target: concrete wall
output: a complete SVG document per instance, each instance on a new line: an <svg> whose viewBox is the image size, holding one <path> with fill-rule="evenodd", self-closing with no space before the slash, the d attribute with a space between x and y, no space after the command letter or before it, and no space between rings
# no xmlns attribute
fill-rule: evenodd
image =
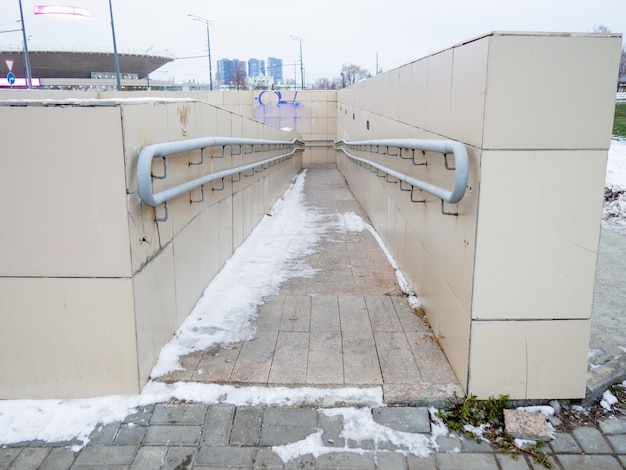
<svg viewBox="0 0 626 470"><path fill-rule="evenodd" d="M621 48L621 35L491 33L375 77L338 93L338 139L354 140L381 138L455 139L467 145L471 167L466 196L459 204L445 209L459 212L458 217L442 215L440 200L416 191L415 198L425 197L426 203L411 203L407 192L340 156L337 163L371 219L421 298L428 320L465 390L482 398L506 393L512 398L584 398L593 286L599 237L605 168L610 139L617 69ZM391 156L368 154L370 158L415 177L451 188L453 172L445 170L442 156L429 153L417 156L428 164L414 167L410 161Z"/></svg>
<svg viewBox="0 0 626 470"><path fill-rule="evenodd" d="M54 93L37 92L38 101L17 103L0 102L0 119L4 132L0 194L5 202L0 242L0 398L66 398L138 392L145 383L161 349L193 307L206 286L284 190L302 165L301 156L234 183L227 180L223 192L205 188L205 202L194 204L189 200L200 198L200 191L170 200L168 221L154 222L155 213L163 216L163 207L152 208L142 205L136 193L136 164L139 148L152 143L214 135L288 140L295 136L206 103L184 100L40 101L55 98ZM266 158L277 151L231 156L229 148L222 159L205 159L205 165L189 166L190 161L199 161L199 151L170 158L169 178L155 183L155 191L202 174ZM160 172L159 162L154 163L154 173Z"/></svg>

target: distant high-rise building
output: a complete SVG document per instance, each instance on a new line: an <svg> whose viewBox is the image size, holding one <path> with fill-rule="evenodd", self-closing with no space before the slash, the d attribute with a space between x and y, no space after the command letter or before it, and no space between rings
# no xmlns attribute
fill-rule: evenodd
<svg viewBox="0 0 626 470"><path fill-rule="evenodd" d="M237 59L229 60L231 59L221 59L217 61L218 72L217 70L217 80L221 86L240 86L245 84L247 78L246 63Z"/></svg>
<svg viewBox="0 0 626 470"><path fill-rule="evenodd" d="M267 73L273 77L275 83L281 82L283 78L283 66L282 59L272 57L268 57L267 62Z"/></svg>
<svg viewBox="0 0 626 470"><path fill-rule="evenodd" d="M261 75L265 75L266 72L265 67L265 61L253 58L248 60L248 76L255 77Z"/></svg>

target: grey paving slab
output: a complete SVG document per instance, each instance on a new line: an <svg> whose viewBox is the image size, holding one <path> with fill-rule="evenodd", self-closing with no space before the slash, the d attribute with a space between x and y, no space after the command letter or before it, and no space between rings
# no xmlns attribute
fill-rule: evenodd
<svg viewBox="0 0 626 470"><path fill-rule="evenodd" d="M349 295L341 295L338 297L341 326L342 332L363 331L371 331L371 327L365 301L363 296Z"/></svg>
<svg viewBox="0 0 626 470"><path fill-rule="evenodd" d="M201 446L227 446L230 439L230 435L235 413L235 406L228 404L210 405L208 408L201 441Z"/></svg>
<svg viewBox="0 0 626 470"><path fill-rule="evenodd" d="M525 456L521 455L514 457L510 455L500 454L496 454L495 457L500 466L504 470L528 470L533 467L526 460Z"/></svg>
<svg viewBox="0 0 626 470"><path fill-rule="evenodd" d="M267 383L268 378L275 349L278 332L257 332L255 339L246 342L241 346L241 350L232 372L230 382L257 383Z"/></svg>
<svg viewBox="0 0 626 470"><path fill-rule="evenodd" d="M114 439L113 443L116 445L139 445L143 440L145 436L147 430L147 426L139 426L131 424L131 425L124 424L120 426L120 427Z"/></svg>
<svg viewBox="0 0 626 470"><path fill-rule="evenodd" d="M306 332L310 331L311 311L311 297L307 295L293 295L285 297L280 326L280 331L291 331Z"/></svg>
<svg viewBox="0 0 626 470"><path fill-rule="evenodd" d="M319 415L318 427L323 430L322 439L325 446L330 447L344 447L345 443L345 439L340 435L343 431L343 416L327 416L322 411Z"/></svg>
<svg viewBox="0 0 626 470"><path fill-rule="evenodd" d="M273 446L289 444L302 440L315 433L317 428L311 427L302 427L264 426L261 431L260 442L260 446Z"/></svg>
<svg viewBox="0 0 626 470"><path fill-rule="evenodd" d="M199 362L197 368L191 378L191 381L203 383L213 383L211 382L222 383L227 382L230 378L241 349L241 343L237 343L224 348L217 349L212 351L205 352L202 358Z"/></svg>
<svg viewBox="0 0 626 470"><path fill-rule="evenodd" d="M388 470L392 470L405 469L407 465L406 461L406 457L401 453L397 452L377 452L374 456L375 469Z"/></svg>
<svg viewBox="0 0 626 470"><path fill-rule="evenodd" d="M39 468L51 451L51 448L35 447L26 447L22 451L13 461L10 468L16 470L30 470Z"/></svg>
<svg viewBox="0 0 626 470"><path fill-rule="evenodd" d="M88 445L111 445L118 431L121 424L120 422L115 422L102 426L97 426L94 430L90 435Z"/></svg>
<svg viewBox="0 0 626 470"><path fill-rule="evenodd" d="M256 446L259 442L264 409L256 407L238 407L235 412L235 416L230 439L230 445L241 446Z"/></svg>
<svg viewBox="0 0 626 470"><path fill-rule="evenodd" d="M438 436L436 439L436 443L438 447L437 452L444 453L459 453L462 448L462 443L460 438L456 436L449 435L447 436Z"/></svg>
<svg viewBox="0 0 626 470"><path fill-rule="evenodd" d="M273 452L271 448L258 448L254 461L254 468L261 469L274 470L283 469L283 461Z"/></svg>
<svg viewBox="0 0 626 470"><path fill-rule="evenodd" d="M88 446L82 449L75 462L76 465L85 465L89 466L98 465L130 465L132 462L138 450L138 446Z"/></svg>
<svg viewBox="0 0 626 470"><path fill-rule="evenodd" d="M281 331L278 336L276 348L271 366L268 383L275 384L305 384L307 377L307 371L309 340L310 335L308 332L290 331Z"/></svg>
<svg viewBox="0 0 626 470"><path fill-rule="evenodd" d="M483 441L479 441L472 439L466 438L462 440L463 450L464 453L493 453L494 451L490 443Z"/></svg>
<svg viewBox="0 0 626 470"><path fill-rule="evenodd" d="M434 457L424 458L412 455L407 455L407 466L408 470L437 470L437 465Z"/></svg>
<svg viewBox="0 0 626 470"><path fill-rule="evenodd" d="M589 470L593 469L612 470L622 470L622 467L614 456L606 455L559 455L557 458L563 469L568 470Z"/></svg>
<svg viewBox="0 0 626 470"><path fill-rule="evenodd" d="M57 447L52 449L39 468L39 470L62 470L69 469L72 465L77 455L77 453L66 447Z"/></svg>
<svg viewBox="0 0 626 470"><path fill-rule="evenodd" d="M340 332L325 331L311 332L309 343L308 359L306 375L306 383L310 385L342 385L344 382L344 377L342 337Z"/></svg>
<svg viewBox="0 0 626 470"><path fill-rule="evenodd" d="M131 470L151 470L155 469L170 470L180 470L192 467L193 462L196 451L196 447L150 446L148 447L142 447L138 452L131 466Z"/></svg>
<svg viewBox="0 0 626 470"><path fill-rule="evenodd" d="M433 384L450 384L458 382L456 377L444 353L434 339L432 333L414 332L406 332L406 338L423 381Z"/></svg>
<svg viewBox="0 0 626 470"><path fill-rule="evenodd" d="M153 413L150 424L169 424L192 425L201 425L204 423L207 410L207 405L201 404L157 404Z"/></svg>
<svg viewBox="0 0 626 470"><path fill-rule="evenodd" d="M584 452L588 454L611 453L611 449L607 442L602 435L597 429L588 427L575 428L572 434Z"/></svg>
<svg viewBox="0 0 626 470"><path fill-rule="evenodd" d="M423 407L379 407L373 409L373 418L378 423L398 431L410 433L430 433L431 429L428 409Z"/></svg>
<svg viewBox="0 0 626 470"><path fill-rule="evenodd" d="M8 468L11 463L19 455L22 450L21 448L4 448L0 447L0 468Z"/></svg>
<svg viewBox="0 0 626 470"><path fill-rule="evenodd" d="M311 297L311 332L340 332L341 328L338 299L336 295L320 295Z"/></svg>
<svg viewBox="0 0 626 470"><path fill-rule="evenodd" d="M599 421L599 426L601 431L606 434L626 434L626 418L622 417L613 417Z"/></svg>
<svg viewBox="0 0 626 470"><path fill-rule="evenodd" d="M610 435L606 436L606 437L617 454L626 454L626 434L618 434L616 435Z"/></svg>
<svg viewBox="0 0 626 470"><path fill-rule="evenodd" d="M460 453L460 454L453 453L447 454L436 454L435 458L438 463L439 470L465 470L470 469L493 470L499 469L494 454L475 453L477 454Z"/></svg>
<svg viewBox="0 0 626 470"><path fill-rule="evenodd" d="M405 332L415 332L430 333L431 329L409 304L407 298L403 296L398 295L394 296L390 296L390 298L395 307L398 318Z"/></svg>
<svg viewBox="0 0 626 470"><path fill-rule="evenodd" d="M265 299L264 304L259 307L258 312L258 316L256 320L256 331L279 331L285 297L286 296L271 296Z"/></svg>
<svg viewBox="0 0 626 470"><path fill-rule="evenodd" d="M155 405L151 405L145 406L139 408L134 412L130 415L126 416L123 422L127 424L143 425L147 425L150 421Z"/></svg>
<svg viewBox="0 0 626 470"><path fill-rule="evenodd" d="M146 445L195 445L199 443L202 432L202 425L152 425L148 427L143 443Z"/></svg>
<svg viewBox="0 0 626 470"><path fill-rule="evenodd" d="M580 447L574 438L571 434L563 433L554 433L554 439L549 441L549 445L555 453L577 453L582 452Z"/></svg>
<svg viewBox="0 0 626 470"><path fill-rule="evenodd" d="M362 454L346 452L328 453L317 457L316 468L323 469L344 469L348 468L353 469L371 469L375 468L374 457L374 453L370 452Z"/></svg>
<svg viewBox="0 0 626 470"><path fill-rule="evenodd" d="M382 384L382 378L373 333L370 331L351 330L342 332L343 363L344 361L344 380L346 384L358 385L375 384Z"/></svg>
<svg viewBox="0 0 626 470"><path fill-rule="evenodd" d="M315 428L318 424L318 411L311 409L290 408L278 407L269 407L264 409L263 418L263 426L289 427L308 427Z"/></svg>
<svg viewBox="0 0 626 470"><path fill-rule="evenodd" d="M384 381L387 383L410 383L421 382L422 378L414 357L404 332L397 332L375 331L374 335L378 357Z"/></svg>
<svg viewBox="0 0 626 470"><path fill-rule="evenodd" d="M373 331L398 332L402 332L403 329L390 296L379 296L365 295L365 301L369 316L371 326Z"/></svg>
<svg viewBox="0 0 626 470"><path fill-rule="evenodd" d="M257 451L255 447L201 447L196 458L196 464L200 466L227 467L246 466L253 467Z"/></svg>

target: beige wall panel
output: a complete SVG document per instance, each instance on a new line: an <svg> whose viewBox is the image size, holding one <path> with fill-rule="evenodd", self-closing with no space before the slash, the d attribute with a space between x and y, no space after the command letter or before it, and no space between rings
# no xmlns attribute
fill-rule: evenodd
<svg viewBox="0 0 626 470"><path fill-rule="evenodd" d="M201 267L203 242L200 218L196 217L173 239L174 261L174 268L176 283L177 321L180 324L192 310L209 280L202 278L203 268Z"/></svg>
<svg viewBox="0 0 626 470"><path fill-rule="evenodd" d="M477 319L532 318L541 319L572 318L590 318L603 196L603 187L606 151L484 151L482 159L482 172L479 221L477 233L477 247L473 317Z"/></svg>
<svg viewBox="0 0 626 470"><path fill-rule="evenodd" d="M122 147L120 110L114 107L50 107L0 107L0 113L4 135L16 137L4 141L1 156L3 170L0 174L0 194L3 200L17 202L4 205L3 213L4 229L0 231L0 276L117 277L129 277L131 273L124 167Z"/></svg>
<svg viewBox="0 0 626 470"><path fill-rule="evenodd" d="M496 35L490 38L488 88L486 100L484 148L497 149L571 149L582 148L589 149L608 148L610 142L621 41L620 37L553 35Z"/></svg>
<svg viewBox="0 0 626 470"><path fill-rule="evenodd" d="M179 325L177 316L176 297L176 286L173 245L169 244L141 271L134 276L133 281L135 304L135 314L139 371L139 380L141 385L146 383L155 364L162 348L172 337Z"/></svg>
<svg viewBox="0 0 626 470"><path fill-rule="evenodd" d="M244 231L244 221L245 217L244 212L244 193L243 190L233 194L232 220L233 228L233 251L237 249L243 242L245 238Z"/></svg>
<svg viewBox="0 0 626 470"><path fill-rule="evenodd" d="M581 398L585 397L587 357L591 323L587 320L568 320L566 321L538 321L472 322L469 392L481 399L506 393L512 399L520 399Z"/></svg>
<svg viewBox="0 0 626 470"><path fill-rule="evenodd" d="M426 105L426 124L425 128L434 133L443 136L448 136L451 123L451 96L454 49L449 49L428 57L428 75Z"/></svg>
<svg viewBox="0 0 626 470"><path fill-rule="evenodd" d="M485 104L485 96L487 85L487 71L489 44L489 38L483 38L454 49L451 96L450 119L450 127L445 135L475 147L482 147L483 127Z"/></svg>
<svg viewBox="0 0 626 470"><path fill-rule="evenodd" d="M81 398L114 394L135 394L139 392L133 301L132 281L127 279L1 278L0 283L0 312L1 317L0 340L2 351L0 358L0 398Z"/></svg>
<svg viewBox="0 0 626 470"><path fill-rule="evenodd" d="M222 203L217 203L203 210L199 217L200 229L200 239L196 247L198 251L196 255L199 259L199 265L200 287L202 291L219 271L222 267L221 260L222 256L221 249L221 227L222 223L220 207Z"/></svg>
<svg viewBox="0 0 626 470"><path fill-rule="evenodd" d="M233 222L235 215L233 212L233 197L230 197L219 202L218 206L219 218L219 269L221 269L234 251L233 240L234 233Z"/></svg>

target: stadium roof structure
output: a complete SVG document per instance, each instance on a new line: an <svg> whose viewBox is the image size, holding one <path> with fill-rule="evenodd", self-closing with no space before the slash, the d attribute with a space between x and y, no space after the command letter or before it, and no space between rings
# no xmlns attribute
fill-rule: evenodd
<svg viewBox="0 0 626 470"><path fill-rule="evenodd" d="M31 74L32 78L87 79L92 78L92 73L115 73L114 54L109 52L89 52L29 50L29 59L31 67ZM120 70L121 74L136 74L140 78L144 78L165 64L174 60L172 56L149 54L134 54L118 53ZM0 71L3 66L2 61L13 61L12 71L18 76L24 76L25 67L23 50L4 50L0 48Z"/></svg>

